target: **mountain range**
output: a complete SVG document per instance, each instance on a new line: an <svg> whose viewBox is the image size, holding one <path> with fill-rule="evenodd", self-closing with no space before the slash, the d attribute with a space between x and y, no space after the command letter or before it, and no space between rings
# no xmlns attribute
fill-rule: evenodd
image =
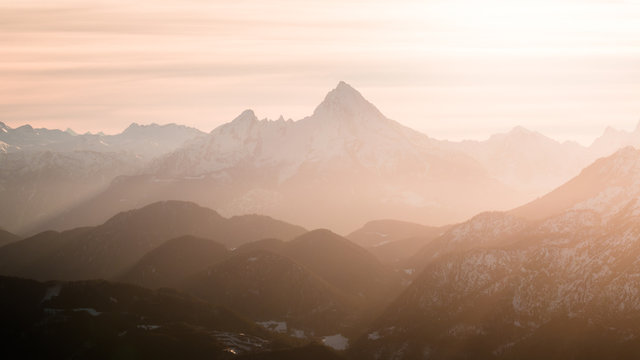
<svg viewBox="0 0 640 360"><path fill-rule="evenodd" d="M121 133L113 135L106 135L102 133L94 134L88 133L79 135L69 128L65 131L55 129L35 128L29 125L24 125L14 129L0 122L0 152L8 153L19 152L41 152L45 151L58 152L88 151L99 152L113 152L117 153L128 152L135 156L149 159L163 154L179 147L186 141L205 134L197 129L175 124L160 125L156 124L144 125L133 123Z"/></svg>
<svg viewBox="0 0 640 360"><path fill-rule="evenodd" d="M166 201L118 214L99 226L78 228L62 232L46 231L22 240L15 240L0 248L0 274L46 281L72 281L96 279L124 282L155 289L168 287L181 290L214 304L226 307L253 321L266 323L285 324L285 331L300 337L332 335L334 331L354 332L384 308L403 288L402 276L379 261L374 255L343 237L323 229L308 232L303 228L264 216L250 215L225 218L214 211L188 202Z"/></svg>
<svg viewBox="0 0 640 360"><path fill-rule="evenodd" d="M0 189L7 201L0 219L0 225L11 231L26 235L49 229L62 230L85 225L98 225L118 212L147 205L157 201L174 199L197 202L228 216L251 213L265 214L310 228L326 227L345 233L372 219L395 219L439 226L462 221L482 211L511 209L544 194L575 176L584 167L596 159L628 145L638 145L640 130L626 132L609 129L589 147L570 142L561 143L518 126L508 133L492 135L488 140L455 142L434 139L387 118L350 85L340 82L324 99L311 115L300 120L259 120L251 109L207 134L179 125L132 125L121 134L111 136L90 134L80 135L57 130L35 129L28 126L12 129L3 124L0 138L6 153L0 157L0 168L33 169L28 171L4 171L0 177ZM33 151L47 151L47 155L33 155ZM94 169L88 179L85 169ZM75 193L65 186L79 189Z"/></svg>
<svg viewBox="0 0 640 360"><path fill-rule="evenodd" d="M0 223L11 231L21 233L33 233L32 229L104 191L114 179L126 175L133 175L140 171L148 161L159 155L177 148L186 141L204 134L198 130L174 124L160 126L155 124L144 126L134 123L121 133L116 135L90 134L79 135L71 131L36 129L26 125L13 129L0 122L0 197L3 201L0 211Z"/></svg>
<svg viewBox="0 0 640 360"><path fill-rule="evenodd" d="M123 273L136 263L143 255L173 238L189 235L215 240L221 244L232 247L267 237L281 238L287 240L306 232L303 228L263 216L251 215L229 218L224 218L214 211L191 203L175 201L153 203L143 208L117 214L103 224L95 227L83 227L62 232L46 231L0 248L0 274L25 277L41 280L76 280L100 278L109 279Z"/></svg>

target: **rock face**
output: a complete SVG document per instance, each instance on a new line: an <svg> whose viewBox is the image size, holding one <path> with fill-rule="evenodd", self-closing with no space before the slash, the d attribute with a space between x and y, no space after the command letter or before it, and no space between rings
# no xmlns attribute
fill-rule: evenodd
<svg viewBox="0 0 640 360"><path fill-rule="evenodd" d="M509 214L492 214L482 215L453 228L441 238L429 244L422 253L424 268L412 284L371 328L372 337L361 338L354 351L364 358L499 358L572 357L604 355L603 350L624 358L639 354L640 284L640 212L637 174L640 169L640 151L624 149L609 157L598 161L564 186L549 194L549 198L568 199L567 193L576 194L571 203L564 202L558 207L546 207L551 216L541 220L527 221ZM537 209L539 205L534 202L524 207ZM559 202L542 199L537 201L554 204ZM610 186L617 186L614 194Z"/></svg>

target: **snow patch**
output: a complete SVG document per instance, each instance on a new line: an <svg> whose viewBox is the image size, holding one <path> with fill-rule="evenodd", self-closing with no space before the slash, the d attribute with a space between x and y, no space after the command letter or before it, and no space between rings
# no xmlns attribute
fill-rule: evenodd
<svg viewBox="0 0 640 360"><path fill-rule="evenodd" d="M340 334L336 334L336 335L327 336L323 337L322 341L324 345L332 348L336 350L345 350L347 349L349 345L349 341L347 338Z"/></svg>
<svg viewBox="0 0 640 360"><path fill-rule="evenodd" d="M267 329L274 332L281 333L286 333L287 331L287 323L285 322L272 321L274 320L270 321L258 322L256 323Z"/></svg>
<svg viewBox="0 0 640 360"><path fill-rule="evenodd" d="M60 285L56 285L54 286L48 287L42 300L42 302L44 302L50 300L54 297L58 296L59 295L61 290L61 286Z"/></svg>
<svg viewBox="0 0 640 360"><path fill-rule="evenodd" d="M302 339L306 338L306 336L304 330L294 329L293 328L290 335L293 337Z"/></svg>
<svg viewBox="0 0 640 360"><path fill-rule="evenodd" d="M381 337L378 331L373 332L368 334L368 339L371 340L377 340L381 338Z"/></svg>
<svg viewBox="0 0 640 360"><path fill-rule="evenodd" d="M137 328L145 330L155 330L159 328L161 326L157 325L137 325Z"/></svg>
<svg viewBox="0 0 640 360"><path fill-rule="evenodd" d="M239 354L258 351L264 348L268 343L268 341L261 338L240 333L233 333L218 331L214 331L211 333L217 341L227 347L224 351L234 354Z"/></svg>

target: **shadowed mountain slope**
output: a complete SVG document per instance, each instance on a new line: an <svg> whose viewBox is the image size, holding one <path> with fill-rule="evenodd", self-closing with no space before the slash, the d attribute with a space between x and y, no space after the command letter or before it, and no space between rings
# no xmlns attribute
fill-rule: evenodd
<svg viewBox="0 0 640 360"><path fill-rule="evenodd" d="M169 240L146 254L130 269L126 271L124 275L117 277L119 281L135 284L149 288L171 287L176 289L185 278L203 270L229 256L229 252L226 247L214 241L187 235Z"/></svg>
<svg viewBox="0 0 640 360"><path fill-rule="evenodd" d="M290 238L305 232L302 228L269 218L252 216L229 219L224 218L214 211L192 203L176 201L167 201L153 204L146 207L118 214L100 226L77 229L60 233L50 232L37 235L0 248L0 259L8 259L0 262L1 274L23 276L38 279L60 279L64 280L102 278L112 278L121 274L132 266L146 254L168 240L179 236L190 235L215 240L226 246L232 247L266 237ZM36 249L35 253L28 249Z"/></svg>

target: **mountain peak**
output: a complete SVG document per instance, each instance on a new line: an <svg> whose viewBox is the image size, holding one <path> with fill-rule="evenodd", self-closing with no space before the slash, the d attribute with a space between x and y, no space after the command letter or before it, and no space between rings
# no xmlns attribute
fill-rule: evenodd
<svg viewBox="0 0 640 360"><path fill-rule="evenodd" d="M512 128L510 132L516 134L530 134L534 133L534 132L522 126L519 125Z"/></svg>
<svg viewBox="0 0 640 360"><path fill-rule="evenodd" d="M16 130L23 131L32 131L35 129L30 125L28 123L17 128Z"/></svg>
<svg viewBox="0 0 640 360"><path fill-rule="evenodd" d="M607 135L611 136L612 135L616 135L620 133L620 131L616 129L611 126L607 126L604 131L603 135Z"/></svg>
<svg viewBox="0 0 640 360"><path fill-rule="evenodd" d="M232 123L253 122L258 120L253 110L249 109L248 109L246 110L245 110L233 120L232 119Z"/></svg>
<svg viewBox="0 0 640 360"><path fill-rule="evenodd" d="M350 105L361 104L363 103L370 104L357 90L350 85L343 81L340 81L337 86L326 95L324 102L343 103L341 104Z"/></svg>
<svg viewBox="0 0 640 360"><path fill-rule="evenodd" d="M358 91L350 85L344 81L339 81L339 82L336 87L335 90L348 91L350 91L358 93Z"/></svg>
<svg viewBox="0 0 640 360"><path fill-rule="evenodd" d="M364 98L360 92L344 81L340 81L336 87L327 94L324 100L314 111L313 116L317 116L333 118L347 118L356 116L361 117L384 117L375 106Z"/></svg>
<svg viewBox="0 0 640 360"><path fill-rule="evenodd" d="M135 130L141 127L141 125L135 122L133 122L122 132L124 133L130 131Z"/></svg>

